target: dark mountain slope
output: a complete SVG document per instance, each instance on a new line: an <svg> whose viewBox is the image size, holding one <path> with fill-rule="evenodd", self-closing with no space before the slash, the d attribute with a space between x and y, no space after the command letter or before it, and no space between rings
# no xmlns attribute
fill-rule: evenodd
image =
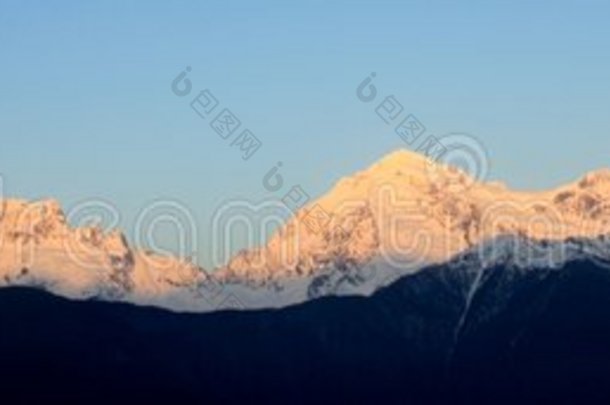
<svg viewBox="0 0 610 405"><path fill-rule="evenodd" d="M610 399L610 272L587 262L572 262L560 271L496 268L488 271L467 312L464 299L476 275L464 268L433 268L403 279L369 298L329 298L278 311L216 313L204 315L177 314L154 309L98 302L72 302L31 289L0 289L0 385L5 403L74 401L84 403L163 403L188 399L195 403L234 402L311 403L343 400L357 402L442 403L535 401L539 399L578 401Z"/></svg>

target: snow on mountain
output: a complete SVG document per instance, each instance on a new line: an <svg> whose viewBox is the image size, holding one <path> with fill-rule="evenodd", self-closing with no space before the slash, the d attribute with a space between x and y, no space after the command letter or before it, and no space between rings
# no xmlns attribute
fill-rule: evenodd
<svg viewBox="0 0 610 405"><path fill-rule="evenodd" d="M131 249L124 235L119 230L106 233L95 227L71 228L58 203L52 200L29 203L25 201L4 200L0 222L0 286L35 286L70 298L81 299L97 298L163 306L174 308L192 306L191 300L185 302L186 297L196 295L194 289L205 276L196 266L173 259Z"/></svg>
<svg viewBox="0 0 610 405"><path fill-rule="evenodd" d="M608 234L610 207L607 203L610 192L610 171L592 172L577 182L554 190L533 193L513 191L498 183L478 183L458 169L430 162L425 156L402 150L389 155L368 169L341 181L327 194L301 211L262 248L240 253L217 275L229 286L253 285L261 296L261 289L274 290L271 297L258 302L243 294L247 306L280 306L324 295L369 294L400 277L430 265L447 262L464 251L485 258L490 249L517 256L517 262L524 267L548 263L553 266L572 258L575 250L566 248L563 242L571 238L591 238L598 241L596 251L605 252L605 239L599 237ZM506 243L506 236L514 236L529 243ZM311 225L311 216L322 217L323 226Z"/></svg>
<svg viewBox="0 0 610 405"><path fill-rule="evenodd" d="M575 183L544 192L518 192L497 183L479 183L458 169L431 162L424 156L403 149L387 156L369 168L338 182L330 192L301 210L261 247L239 253L225 266L210 274L190 263L132 249L119 231L105 233L96 228L70 228L57 201L29 202L5 199L0 224L0 284L37 286L67 297L81 299L96 298L159 306L182 311L208 311L225 308L249 308L280 307L327 295L368 295L398 278L433 264L469 261L477 269L493 265L498 260L511 261L523 268L540 266L554 267L583 254L591 255L605 262L610 213L610 170L592 172Z"/></svg>

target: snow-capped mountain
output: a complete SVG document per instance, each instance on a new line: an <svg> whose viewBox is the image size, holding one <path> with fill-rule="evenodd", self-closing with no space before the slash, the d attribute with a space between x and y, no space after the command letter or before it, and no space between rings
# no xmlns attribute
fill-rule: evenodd
<svg viewBox="0 0 610 405"><path fill-rule="evenodd" d="M180 295L197 285L204 275L196 266L174 259L132 249L123 234L117 230L107 233L96 227L71 228L58 202L51 200L29 203L25 201L5 200L2 207L2 216L0 222L0 283L4 286L35 286L71 298L80 299L97 298L138 303L163 304L172 300L172 292L182 290ZM180 305L169 303L169 307Z"/></svg>
<svg viewBox="0 0 610 405"><path fill-rule="evenodd" d="M479 183L458 169L437 164L417 153L401 150L387 156L368 169L342 180L327 194L303 209L276 234L264 248L242 252L217 274L230 286L249 284L257 287L258 295L264 288L275 290L270 301L246 301L246 306L281 306L325 295L369 294L403 276L434 264L444 263L459 255L480 257L480 264L491 263L490 252L501 257L514 255L518 264L525 268L544 264L550 267L559 266L584 251L604 257L609 223L610 171L604 170L588 174L579 181L553 190L536 193L513 191L498 183ZM573 239L587 239L588 248L576 249L567 242ZM240 293L245 301L250 296Z"/></svg>
<svg viewBox="0 0 610 405"><path fill-rule="evenodd" d="M57 201L32 202L4 200L0 228L1 246L0 283L6 286L35 286L70 298L85 299L93 298L158 306L181 311L205 312L225 308L256 308L281 307L328 295L368 295L404 275L413 273L431 265L468 259L476 269L498 264L498 260L509 261L521 267L559 267L569 260L586 254L605 263L606 239L610 226L610 170L590 173L577 182L552 190L536 193L513 191L499 183L479 183L458 169L432 162L424 156L403 149L388 155L372 167L342 180L327 194L302 209L260 248L241 252L222 268L207 273L192 263L133 249L119 230L106 234L96 228L71 228Z"/></svg>

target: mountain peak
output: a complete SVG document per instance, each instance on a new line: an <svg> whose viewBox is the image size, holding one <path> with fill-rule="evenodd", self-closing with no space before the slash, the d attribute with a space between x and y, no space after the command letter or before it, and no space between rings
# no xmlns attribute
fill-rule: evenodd
<svg viewBox="0 0 610 405"><path fill-rule="evenodd" d="M384 156L376 163L360 174L359 178L368 178L377 183L404 185L410 185L425 189L431 186L438 186L448 188L456 185L463 189L465 185L474 185L478 181L457 166L451 166L442 161L438 161L426 155L406 149L399 149Z"/></svg>
<svg viewBox="0 0 610 405"><path fill-rule="evenodd" d="M367 173L376 175L377 178L380 175L384 177L388 175L391 176L403 174L408 174L422 176L427 176L430 172L434 172L441 166L427 156L407 149L399 149L384 156L367 170Z"/></svg>
<svg viewBox="0 0 610 405"><path fill-rule="evenodd" d="M415 164L417 165L426 164L430 164L431 160L426 156L408 149L401 148L387 154L378 161L378 165L391 166L399 166Z"/></svg>
<svg viewBox="0 0 610 405"><path fill-rule="evenodd" d="M328 192L315 202L330 213L340 210L346 204L369 201L379 190L389 187L398 192L420 191L427 189L440 173L445 177L446 171L444 166L436 164L424 155L405 149L400 149L387 154L364 170L343 178Z"/></svg>

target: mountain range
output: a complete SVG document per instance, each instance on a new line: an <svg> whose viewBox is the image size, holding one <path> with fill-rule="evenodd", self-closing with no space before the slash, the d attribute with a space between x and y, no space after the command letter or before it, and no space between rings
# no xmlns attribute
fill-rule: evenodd
<svg viewBox="0 0 610 405"><path fill-rule="evenodd" d="M57 202L4 200L0 228L0 326L0 379L6 403L163 403L185 401L200 403L387 403L607 403L610 398L610 250L607 242L610 187L610 171L595 171L566 186L543 192L516 192L499 183L480 183L456 168L444 166L412 152L398 150L364 171L339 181L329 193L303 207L261 247L241 252L222 267L209 272L190 262L133 248L120 231L104 232L96 227L73 228Z"/></svg>
<svg viewBox="0 0 610 405"><path fill-rule="evenodd" d="M433 162L425 156L406 150L400 150L386 156L369 168L339 181L328 193L299 210L262 247L241 251L222 267L207 271L188 261L134 248L120 230L105 232L96 226L72 228L58 202L53 200L34 202L3 199L0 223L0 286L31 286L73 299L95 299L155 306L181 312L209 312L221 309L281 308L324 296L368 295L404 276L430 266L446 263L469 252L479 252L478 267L496 264L493 256L516 256L520 267L559 267L567 261L585 255L605 263L610 211L610 170L591 172L572 184L542 192L518 192L496 182L480 183L457 168ZM504 243L505 239L515 238L528 242L522 247ZM582 246L569 243L572 239L590 240Z"/></svg>

